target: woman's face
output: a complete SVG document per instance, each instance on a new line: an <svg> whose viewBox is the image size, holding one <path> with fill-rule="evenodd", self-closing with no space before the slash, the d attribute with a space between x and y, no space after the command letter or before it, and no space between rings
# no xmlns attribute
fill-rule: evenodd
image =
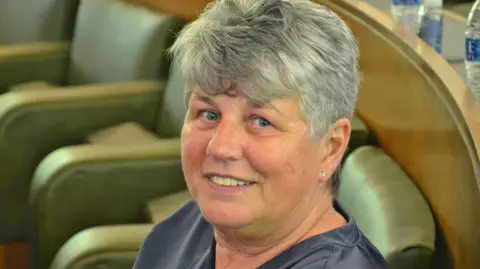
<svg viewBox="0 0 480 269"><path fill-rule="evenodd" d="M317 201L319 196L328 193L328 187L324 184L338 164L344 151L349 136L350 128L347 120L347 129L336 133L344 137L339 140L334 138L313 139L309 137L309 128L300 115L298 100L294 99L275 100L264 106L253 103L241 94L231 94L208 95L196 86L190 98L188 110L182 132L182 160L184 172L188 187L206 219L214 226L231 229L243 229L250 232L268 228L270 224L306 214ZM327 173L328 177L321 177L322 171ZM333 135L324 137L336 137L333 131Z"/></svg>

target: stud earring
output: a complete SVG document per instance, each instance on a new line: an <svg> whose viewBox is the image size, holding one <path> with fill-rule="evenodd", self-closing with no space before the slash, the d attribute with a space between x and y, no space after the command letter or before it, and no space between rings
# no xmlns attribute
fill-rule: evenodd
<svg viewBox="0 0 480 269"><path fill-rule="evenodd" d="M326 177L327 175L328 174L324 171L322 171L321 175L323 176L321 177Z"/></svg>

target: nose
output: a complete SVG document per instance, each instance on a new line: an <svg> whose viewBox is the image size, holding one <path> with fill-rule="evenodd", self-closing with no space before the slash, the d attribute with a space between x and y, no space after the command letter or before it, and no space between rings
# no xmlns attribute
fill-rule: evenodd
<svg viewBox="0 0 480 269"><path fill-rule="evenodd" d="M238 124L227 122L223 119L217 126L213 133L206 150L208 155L219 161L228 161L237 160L243 157L243 153L244 131Z"/></svg>

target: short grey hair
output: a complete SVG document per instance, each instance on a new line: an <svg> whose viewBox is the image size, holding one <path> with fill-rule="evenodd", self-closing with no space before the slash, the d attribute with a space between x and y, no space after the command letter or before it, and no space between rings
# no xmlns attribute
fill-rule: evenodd
<svg viewBox="0 0 480 269"><path fill-rule="evenodd" d="M229 91L238 84L242 84L242 91L248 98L265 103L274 99L299 97L300 101L300 111L305 122L309 125L312 137L321 137L330 124L341 118L351 118L354 112L360 78L358 67L358 47L352 32L342 19L328 8L308 0L216 0L208 5L204 12L197 19L182 30L170 50L175 63L183 74L186 81L185 99L187 103L195 84L208 93L216 94ZM225 89L225 81L231 82L231 87Z"/></svg>

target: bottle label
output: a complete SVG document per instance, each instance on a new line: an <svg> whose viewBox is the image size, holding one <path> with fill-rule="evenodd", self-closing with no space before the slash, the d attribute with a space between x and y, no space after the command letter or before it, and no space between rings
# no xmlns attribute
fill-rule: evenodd
<svg viewBox="0 0 480 269"><path fill-rule="evenodd" d="M411 5L419 5L421 4L421 0L392 0L393 5L404 5L408 6Z"/></svg>
<svg viewBox="0 0 480 269"><path fill-rule="evenodd" d="M441 53L442 46L443 32L443 17L442 17L438 20L433 19L426 17L422 20L422 25L420 31L420 37L427 43L435 50L438 52L436 53Z"/></svg>
<svg viewBox="0 0 480 269"><path fill-rule="evenodd" d="M466 47L465 48L466 56L466 60L469 61L480 61L480 39L466 38L466 44L465 42Z"/></svg>

